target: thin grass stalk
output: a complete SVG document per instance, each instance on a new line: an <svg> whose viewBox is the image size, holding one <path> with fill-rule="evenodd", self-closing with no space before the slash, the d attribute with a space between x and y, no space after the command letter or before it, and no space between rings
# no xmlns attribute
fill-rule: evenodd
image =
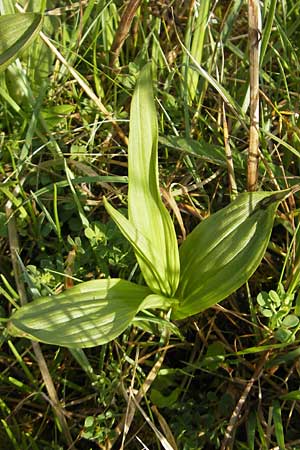
<svg viewBox="0 0 300 450"><path fill-rule="evenodd" d="M175 450L175 449L166 438L158 429L145 412L135 398L131 388L130 390L130 397L137 408L144 418L147 424L148 424L155 434L157 439L161 442L160 443L165 450Z"/></svg>
<svg viewBox="0 0 300 450"><path fill-rule="evenodd" d="M115 436L113 440L107 443L106 450L112 449L117 440L122 433L126 436L131 426L136 410L136 405L140 403L150 388L152 384L156 378L160 369L161 369L163 363L167 352L169 340L167 335L163 348L162 354L155 363L133 400L132 396L128 396L128 395L122 383L122 391L125 398L128 403L128 409L123 417L114 430Z"/></svg>
<svg viewBox="0 0 300 450"><path fill-rule="evenodd" d="M159 413L157 406L152 404L151 409L154 413L165 436L167 440L173 448L174 450L178 450L178 446L177 446L175 438L167 422L164 417Z"/></svg>
<svg viewBox="0 0 300 450"><path fill-rule="evenodd" d="M237 119L244 128L248 131L247 121L243 110L226 89L208 72L200 65L198 63L185 45L182 41L175 27L176 36L183 50L188 56L193 63L195 68L205 80L207 80L210 85L216 90L223 100L226 106L230 108Z"/></svg>
<svg viewBox="0 0 300 450"><path fill-rule="evenodd" d="M98 96L94 92L89 86L81 77L78 73L68 62L52 43L48 37L42 32L40 32L40 36L45 43L50 48L57 58L68 70L85 92L96 105L105 118L110 120L113 126L117 132L119 136L126 145L128 145L128 139L116 121L105 107Z"/></svg>
<svg viewBox="0 0 300 450"><path fill-rule="evenodd" d="M250 81L250 119L249 142L248 156L247 179L248 191L253 191L257 190L259 150L259 71L261 28L261 17L259 0L249 0L248 5L249 42L249 59Z"/></svg>
<svg viewBox="0 0 300 450"><path fill-rule="evenodd" d="M233 437L237 423L241 413L241 411L245 404L249 394L255 382L259 379L263 372L265 364L269 358L270 352L268 351L263 354L260 360L254 373L250 380L248 381L240 398L237 403L231 416L230 420L226 429L225 435L221 445L221 450L227 450L232 449Z"/></svg>
<svg viewBox="0 0 300 450"><path fill-rule="evenodd" d="M63 435L70 449L77 450L73 444L73 440L67 424L63 409L59 401L55 387L46 362L41 349L39 343L31 341L38 365L50 399L52 407L61 427ZM27 296L25 286L23 280L23 276L18 259L19 251L19 243L15 219L12 208L12 204L10 200L6 203L6 214L8 225L8 230L9 242L13 271L21 305L27 304Z"/></svg>
<svg viewBox="0 0 300 450"><path fill-rule="evenodd" d="M226 156L228 176L229 182L229 189L231 200L235 200L234 199L237 195L238 191L237 190L237 186L235 178L234 168L232 154L230 145L229 141L229 137L228 126L226 116L225 106L224 101L222 105L223 123L224 148Z"/></svg>

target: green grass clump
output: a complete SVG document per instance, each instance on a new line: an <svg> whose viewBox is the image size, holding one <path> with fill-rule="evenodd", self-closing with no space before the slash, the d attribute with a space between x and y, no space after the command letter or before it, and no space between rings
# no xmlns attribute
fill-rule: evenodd
<svg viewBox="0 0 300 450"><path fill-rule="evenodd" d="M127 148L129 109L137 75L149 58L155 66L156 107L158 112L160 181L162 198L173 218L179 242L201 221L226 205L247 186L247 157L250 121L249 100L249 58L247 1L209 3L208 11L200 3L174 2L128 1L131 12L123 2L92 1L86 2L29 2L26 10L44 13L42 32L0 75L0 271L0 308L3 327L0 358L0 437L4 449L66 449L120 448L141 449L175 448L179 450L218 449L300 449L299 416L299 244L298 193L294 194L280 206L264 260L249 282L223 303L191 318L176 322L173 328L166 330L163 318L148 312L111 343L85 351L42 345L39 349L27 339L7 337L5 322L26 295L29 301L39 296L57 293L81 281L110 277L120 277L139 284L143 281L132 250L108 216L103 204L104 195L119 211L127 213ZM258 188L265 191L291 188L299 183L299 20L300 2L270 0L261 5L262 22L261 49L259 66L260 110ZM7 0L1 3L1 15L18 12L12 1ZM55 405L51 383L57 396ZM228 162L232 157L233 171Z"/></svg>

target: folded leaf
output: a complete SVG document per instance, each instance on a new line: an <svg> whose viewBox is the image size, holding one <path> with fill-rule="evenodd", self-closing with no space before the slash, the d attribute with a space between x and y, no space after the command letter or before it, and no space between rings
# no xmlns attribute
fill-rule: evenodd
<svg viewBox="0 0 300 450"><path fill-rule="evenodd" d="M139 309L144 299L150 292L147 287L137 285L133 283L119 279L102 279L82 283L56 296L42 297L20 308L12 315L8 325L8 330L10 334L60 346L75 347L90 347L100 345L111 341L124 331L131 323Z"/></svg>
<svg viewBox="0 0 300 450"><path fill-rule="evenodd" d="M19 54L22 51L26 48L41 29L43 17L40 14L28 12L23 14L19 13L0 16L0 27L1 31L0 38L0 72L4 70Z"/></svg>
<svg viewBox="0 0 300 450"><path fill-rule="evenodd" d="M182 271L179 285L176 297L182 299L179 306L174 308L172 317L177 319L186 317L200 312L222 300L244 284L255 271L264 255L272 229L275 212L280 201L284 199L290 191L266 192L242 193L236 200L201 223L192 231L180 248L180 256Z"/></svg>
<svg viewBox="0 0 300 450"><path fill-rule="evenodd" d="M139 230L125 217L109 204L105 198L103 198L104 205L108 213L114 221L122 233L132 246L137 257L139 257L140 265L142 262L143 268L143 274L148 286L151 286L152 291L159 294L164 281L161 276L159 268L160 253L155 253L156 251L155 247L151 249L151 259L149 252L152 243L145 237L143 233Z"/></svg>
<svg viewBox="0 0 300 450"><path fill-rule="evenodd" d="M160 291L163 295L172 297L176 291L179 280L179 258L177 240L173 223L171 218L161 199L158 180L158 157L157 153L158 143L158 128L151 77L151 65L147 64L141 71L134 93L131 106L130 127L128 155L128 172L129 176L128 191L128 206L129 220L148 240L150 244L147 249L147 257L156 268L160 275ZM142 272L149 287L157 292L156 286L152 286L152 280L148 275L149 270L143 258L136 252L137 258Z"/></svg>

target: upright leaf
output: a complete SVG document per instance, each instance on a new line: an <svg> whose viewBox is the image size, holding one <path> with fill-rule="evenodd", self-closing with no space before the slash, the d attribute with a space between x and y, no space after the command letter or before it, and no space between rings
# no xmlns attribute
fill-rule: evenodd
<svg viewBox="0 0 300 450"><path fill-rule="evenodd" d="M132 101L131 110L128 158L129 189L128 193L129 219L150 240L149 256L153 264L155 264L163 280L161 287L161 293L167 296L173 296L177 288L179 280L179 258L177 240L173 223L169 214L162 202L160 194L158 178L158 129L151 75L151 65L147 64L142 70L137 83ZM147 282L148 274L148 268L138 256L137 257L142 271ZM156 257L156 253L160 255L159 261Z"/></svg>
<svg viewBox="0 0 300 450"><path fill-rule="evenodd" d="M179 280L179 256L176 236L174 226L171 218L161 199L158 180L158 128L151 77L151 67L148 63L141 71L134 93L131 106L130 127L128 154L128 171L129 175L128 190L128 204L129 220L136 230L138 236L144 237L143 254L134 246L136 256L144 277L150 289L157 293L171 298L175 294ZM119 221L115 213L113 218L124 234L124 223ZM153 266L159 277L154 276ZM127 226L127 231L131 228Z"/></svg>
<svg viewBox="0 0 300 450"><path fill-rule="evenodd" d="M194 29L192 37L191 54L195 59L201 66L204 45L205 37L208 25L210 1L201 1L198 7L197 16L195 13ZM190 101L193 101L196 95L199 76L199 73L195 71L192 67L188 67L187 76L187 85L189 92L189 97Z"/></svg>
<svg viewBox="0 0 300 450"><path fill-rule="evenodd" d="M21 307L12 315L8 324L8 330L10 334L60 346L75 347L90 347L104 344L114 339L126 329L132 321L142 305L145 298L151 293L147 287L137 285L133 283L119 279L102 279L82 283L56 296L42 297Z"/></svg>
<svg viewBox="0 0 300 450"><path fill-rule="evenodd" d="M224 299L244 284L255 271L264 255L271 234L275 211L279 202L286 197L287 191L273 192L263 192L243 193L236 200L201 223L190 234L180 248L181 276L176 297L181 299L179 306L173 310L173 318L183 318L200 312Z"/></svg>
<svg viewBox="0 0 300 450"><path fill-rule="evenodd" d="M0 72L4 70L19 54L22 51L28 46L41 29L43 16L40 14L31 12L22 14L21 13L11 14L0 16Z"/></svg>
<svg viewBox="0 0 300 450"><path fill-rule="evenodd" d="M158 251L155 255L155 248L152 248L151 254L152 258L150 258L149 251L152 245L151 241L141 232L125 217L109 204L104 197L104 205L108 213L115 222L124 236L130 243L132 245L136 255L139 259L140 265L142 263L147 271L147 275L145 277L149 286L151 286L152 291L159 293L161 292L161 287L164 282L158 269L157 264L154 262L160 260L160 254Z"/></svg>

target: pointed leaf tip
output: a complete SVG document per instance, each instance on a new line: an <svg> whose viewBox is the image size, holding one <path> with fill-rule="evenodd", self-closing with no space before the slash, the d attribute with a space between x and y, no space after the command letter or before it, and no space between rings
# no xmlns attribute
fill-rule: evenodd
<svg viewBox="0 0 300 450"><path fill-rule="evenodd" d="M129 175L128 190L128 208L129 220L143 234L150 244L147 250L147 256L152 266L156 267L161 279L159 289L161 294L171 297L175 294L179 280L179 255L176 234L172 220L161 199L158 178L158 128L151 74L151 62L141 69L134 93L131 106L128 158L128 171ZM141 270L149 287L157 292L157 288L153 285L148 275L149 269L140 255L136 253Z"/></svg>
<svg viewBox="0 0 300 450"><path fill-rule="evenodd" d="M180 253L182 272L176 297L182 299L178 307L173 309L173 318L179 319L196 314L219 302L227 297L243 285L255 271L263 258L271 233L276 209L279 203L288 195L290 191L280 192L257 192L240 194L230 205L217 212L201 223L192 231L180 248Z"/></svg>

